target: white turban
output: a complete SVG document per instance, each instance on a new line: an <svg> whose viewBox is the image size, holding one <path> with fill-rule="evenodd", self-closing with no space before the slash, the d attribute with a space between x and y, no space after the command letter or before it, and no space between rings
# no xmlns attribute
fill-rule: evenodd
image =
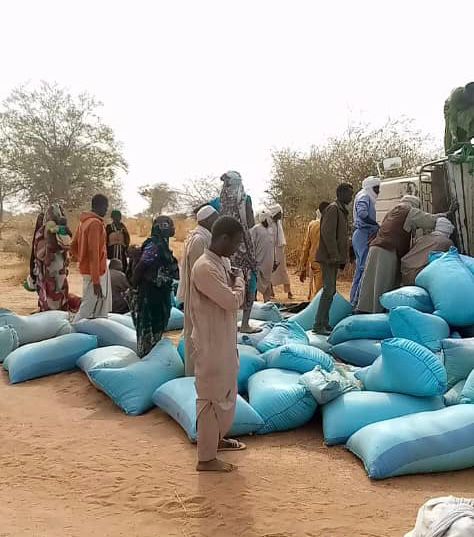
<svg viewBox="0 0 474 537"><path fill-rule="evenodd" d="M280 204L277 204L270 206L268 210L273 218L274 217L278 214L281 213L283 214L283 210Z"/></svg>
<svg viewBox="0 0 474 537"><path fill-rule="evenodd" d="M211 216L217 212L213 207L209 205L205 205L197 212L196 216L197 222L201 222L208 219Z"/></svg>
<svg viewBox="0 0 474 537"><path fill-rule="evenodd" d="M452 234L454 230L454 226L448 219L444 217L441 217L436 220L435 228L435 232L438 232L448 237L449 238Z"/></svg>
<svg viewBox="0 0 474 537"><path fill-rule="evenodd" d="M282 223L282 219L280 219L274 223L275 229L275 243L277 247L282 247L286 245L286 238L284 232ZM283 210L280 204L275 204L268 209L273 219L279 213L283 214Z"/></svg>
<svg viewBox="0 0 474 537"><path fill-rule="evenodd" d="M362 185L362 192L366 194L374 201L376 201L378 194L374 191L374 187L378 187L381 183L381 178L373 176L369 176L363 180Z"/></svg>
<svg viewBox="0 0 474 537"><path fill-rule="evenodd" d="M401 199L401 203L405 203L409 204L413 207L419 209L421 206L421 202L419 197L411 195L404 195Z"/></svg>
<svg viewBox="0 0 474 537"><path fill-rule="evenodd" d="M266 221L269 227L272 223L272 216L270 212L266 209L262 209L257 212L256 217L257 222L261 224Z"/></svg>

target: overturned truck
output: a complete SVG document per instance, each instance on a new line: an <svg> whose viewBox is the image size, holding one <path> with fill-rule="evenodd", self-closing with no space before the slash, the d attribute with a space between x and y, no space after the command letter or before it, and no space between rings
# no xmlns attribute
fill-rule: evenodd
<svg viewBox="0 0 474 537"><path fill-rule="evenodd" d="M381 222L386 213L406 194L418 195L421 199L423 209L428 212L437 213L447 212L452 201L457 200L459 207L455 214L454 222L456 229L453 239L460 252L474 257L474 146L466 143L460 150L446 157L424 164L421 168L417 176L403 177L382 180L380 194L377 203L377 220Z"/></svg>

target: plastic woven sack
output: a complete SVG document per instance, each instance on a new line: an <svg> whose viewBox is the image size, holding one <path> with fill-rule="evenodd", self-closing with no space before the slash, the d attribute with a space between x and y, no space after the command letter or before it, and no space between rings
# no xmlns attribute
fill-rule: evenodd
<svg viewBox="0 0 474 537"><path fill-rule="evenodd" d="M377 340L360 339L343 342L331 347L331 353L337 358L347 363L357 366L363 367L371 365L381 354L381 342Z"/></svg>
<svg viewBox="0 0 474 537"><path fill-rule="evenodd" d="M311 330L315 324L315 320L319 305L320 300L322 295L322 291L319 291L307 307L303 310L291 318L291 320L297 322L306 331ZM343 296L338 293L335 293L329 314L329 323L331 327L335 327L342 319L352 314L352 306Z"/></svg>
<svg viewBox="0 0 474 537"><path fill-rule="evenodd" d="M10 381L13 384L74 369L78 358L87 352L97 347L97 337L85 334L72 334L62 335L56 338L29 344L20 347L8 355L4 363L4 368L8 370Z"/></svg>
<svg viewBox="0 0 474 537"><path fill-rule="evenodd" d="M298 323L291 321L286 322L277 323L267 335L260 341L258 343L256 347L259 351L263 353L269 350L291 343L300 343L308 346L308 338L305 331L303 329Z"/></svg>
<svg viewBox="0 0 474 537"><path fill-rule="evenodd" d="M357 339L370 339L381 340L391 338L392 334L389 321L388 314L362 314L348 317L343 320L335 327L328 340L331 345L336 345L340 343Z"/></svg>
<svg viewBox="0 0 474 537"><path fill-rule="evenodd" d="M383 294L380 298L380 304L387 310L392 310L398 307L405 306L410 307L418 311L425 313L433 313L434 307L429 294L425 289L415 286L406 286Z"/></svg>
<svg viewBox="0 0 474 537"><path fill-rule="evenodd" d="M296 344L288 344L266 352L262 357L265 360L267 368L278 368L297 372L302 374L313 370L317 365L328 371L334 370L334 362L332 357L320 350L308 345Z"/></svg>
<svg viewBox="0 0 474 537"><path fill-rule="evenodd" d="M59 311L49 311L38 313L28 316L21 316L14 313L9 310L0 309L0 326L10 326L17 332L19 345L23 345L42 341L62 335L68 334L72 332L72 328L69 322L69 316L67 312Z"/></svg>
<svg viewBox="0 0 474 537"><path fill-rule="evenodd" d="M434 472L454 471L474 466L474 405L457 405L434 411L418 413L379 422L364 427L351 436L346 447L362 460L369 476L374 479L382 479L401 475Z"/></svg>
<svg viewBox="0 0 474 537"><path fill-rule="evenodd" d="M196 421L196 398L195 381L194 377L186 377L169 381L164 384L153 393L153 400L156 406L165 412L177 422L184 430L191 441L195 442L197 438ZM233 424L229 432L229 436L240 436L255 433L263 424L263 420L253 408L238 394L236 404L236 410Z"/></svg>

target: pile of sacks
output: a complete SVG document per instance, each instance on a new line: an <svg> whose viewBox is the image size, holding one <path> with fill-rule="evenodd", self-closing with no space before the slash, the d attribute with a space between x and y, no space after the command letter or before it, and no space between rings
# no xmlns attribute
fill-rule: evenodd
<svg viewBox="0 0 474 537"><path fill-rule="evenodd" d="M329 339L311 333L321 293L302 311L286 320L274 304L255 304L253 315L262 325L262 333L240 336L238 347L240 362L238 381L239 395L231 435L265 434L297 428L309 422L320 408L326 445L343 444L363 461L370 477L377 479L412 473L454 470L474 466L474 285L474 261L452 250L444 255L433 255L430 265L418 276L416 287L405 287L384 295L381 300L388 313L352 316L351 305L340 295L336 295L330 311L330 322L334 329ZM0 355L12 383L19 382L80 367L95 387L105 393L127 414L137 415L157 406L178 422L192 441L196 440L196 395L193 377L184 378L184 340L176 347L165 338L141 361L136 354L136 335L131 317L112 314L109 319L87 320L71 326L63 313L55 311L23 318L7 311L0 311ZM182 318L173 309L172 327L182 327Z"/></svg>
<svg viewBox="0 0 474 537"><path fill-rule="evenodd" d="M105 393L127 414L138 415L154 407L152 396L158 387L170 380L184 375L184 366L177 350L170 340L164 339L145 357L140 360L137 355L137 337L131 316L111 314L108 319L83 320L75 324L69 323L68 313L55 311L39 313L29 316L20 316L8 310L0 310L0 357L4 370L8 372L10 383L14 384L78 368L83 370L93 385ZM183 329L183 313L173 307L168 329Z"/></svg>

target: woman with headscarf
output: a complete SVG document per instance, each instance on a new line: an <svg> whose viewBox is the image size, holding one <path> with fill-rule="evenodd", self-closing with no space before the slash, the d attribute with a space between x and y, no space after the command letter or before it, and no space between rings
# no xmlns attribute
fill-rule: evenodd
<svg viewBox="0 0 474 537"><path fill-rule="evenodd" d="M34 259L36 282L39 298L39 305L40 311L56 310L73 311L78 308L71 308L69 301L68 271L69 259L69 251L71 240L71 233L68 228L64 213L59 204L53 202L45 213L42 224L36 231L34 243Z"/></svg>
<svg viewBox="0 0 474 537"><path fill-rule="evenodd" d="M109 260L118 259L122 262L122 266L123 272L127 273L128 261L127 254L130 243L130 236L126 226L122 221L122 213L118 210L112 210L111 213L112 222L106 226L107 244L107 256Z"/></svg>
<svg viewBox="0 0 474 537"><path fill-rule="evenodd" d="M429 232L433 230L438 218L447 216L447 214L429 214L420 209L421 203L418 197L411 195L405 195L398 204L386 214L375 239L371 242L365 270L362 279L357 311L361 313L380 313L384 311L379 301L381 295L398 287L401 280L400 261L409 251L414 233L420 229L424 232ZM456 209L454 204L448 214L449 215Z"/></svg>
<svg viewBox="0 0 474 537"><path fill-rule="evenodd" d="M274 263L274 237L271 229L272 223L272 219L271 215L268 211L262 210L257 213L257 223L250 231L255 250L257 271L257 289L263 296L264 303L270 301L272 292L271 284L271 280Z"/></svg>
<svg viewBox="0 0 474 537"><path fill-rule="evenodd" d="M379 227L376 221L376 202L380 189L381 180L378 177L370 176L362 181L362 188L357 194L354 200L353 209L353 224L354 230L352 238L352 245L356 260L356 267L350 297L351 304L355 307L358 301L361 281L365 266L369 249L370 240L377 234Z"/></svg>
<svg viewBox="0 0 474 537"><path fill-rule="evenodd" d="M253 333L261 331L261 329L250 327L249 323L252 306L256 297L257 287L257 271L254 247L250 234L250 230L255 224L252 206L250 198L246 194L242 182L240 173L233 171L229 171L222 176L223 185L220 196L221 215L234 217L240 222L243 228L243 241L235 254L231 257L231 262L234 267L242 270L246 286L246 293L243 305L243 316L240 330L243 333Z"/></svg>
<svg viewBox="0 0 474 537"><path fill-rule="evenodd" d="M166 216L159 216L153 220L151 237L144 242L140 259L134 270L132 280L133 289L130 294L130 308L137 333L138 356L144 358L160 340L167 327L171 311L171 291L174 279L179 279L178 263L169 247L169 239L174 236L175 228L173 220Z"/></svg>
<svg viewBox="0 0 474 537"><path fill-rule="evenodd" d="M293 298L287 266L286 259L286 239L282 225L283 211L281 205L276 204L269 208L269 211L273 219L273 228L275 248L275 269L272 275L272 286L275 287L280 285L284 285L284 291L287 295L289 299Z"/></svg>

